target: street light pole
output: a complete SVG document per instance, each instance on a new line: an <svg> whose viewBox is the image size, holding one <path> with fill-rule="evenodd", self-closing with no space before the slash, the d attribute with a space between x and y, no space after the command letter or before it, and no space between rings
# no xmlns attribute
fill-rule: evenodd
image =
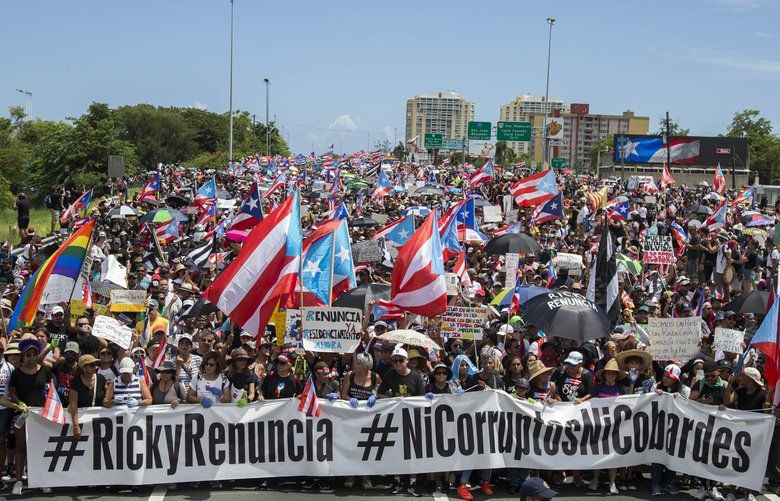
<svg viewBox="0 0 780 501"><path fill-rule="evenodd" d="M233 44L234 8L235 0L230 0L230 59L229 92L229 145L228 160L229 164L232 164L233 158Z"/></svg>
<svg viewBox="0 0 780 501"><path fill-rule="evenodd" d="M22 93L25 97L25 113L27 122L32 120L32 92L20 89L16 89L17 92Z"/></svg>
<svg viewBox="0 0 780 501"><path fill-rule="evenodd" d="M544 162L549 165L549 135L546 124L550 109L549 102L549 88L550 74L551 52L551 42L552 28L556 21L554 18L549 17L545 20L549 24L548 42L547 73L546 80L545 107L545 118L543 126L544 136Z"/></svg>
<svg viewBox="0 0 780 501"><path fill-rule="evenodd" d="M266 87L266 128L265 132L266 138L266 148L265 152L266 156L270 156L270 152L269 143L270 145L269 136L269 86L271 82L269 78L264 78L264 82Z"/></svg>

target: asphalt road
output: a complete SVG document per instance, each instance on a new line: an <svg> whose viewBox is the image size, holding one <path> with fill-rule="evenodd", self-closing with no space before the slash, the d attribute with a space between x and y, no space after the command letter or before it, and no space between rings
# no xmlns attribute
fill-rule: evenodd
<svg viewBox="0 0 780 501"><path fill-rule="evenodd" d="M365 500L382 499L415 499L411 494L405 493L394 496L386 494L386 486L382 485L366 491L359 488L345 489L341 484L335 489L319 491L304 490L294 483L284 484L273 490L262 490L257 487L258 481L223 482L223 487L219 489L211 489L206 482L198 487L179 485L174 488L167 486L146 487L134 491L127 488L114 487L108 488L102 486L54 489L51 494L44 494L38 489L26 489L21 496L9 496L10 484L0 492L1 499L42 499L64 501L98 499L111 497L117 499L147 499L151 501L197 501L206 500L229 501L250 500L273 501L322 501L343 500L346 496ZM616 501L639 500L665 500L694 499L690 496L694 491L681 490L681 494L673 496L666 494L660 497L651 497L648 480L645 485L621 491L619 495L608 497ZM566 484L559 492L557 499L597 499L606 497L606 485L598 492L592 492L585 488L577 488ZM518 500L518 495L510 496L503 485L495 486L494 496L484 496L477 490L472 491L476 501L488 500ZM454 492L446 496L438 492L432 495L428 493L419 499L439 501L458 500ZM773 494L762 494L756 498L760 500L780 501L780 497ZM744 495L738 494L736 499L741 499Z"/></svg>

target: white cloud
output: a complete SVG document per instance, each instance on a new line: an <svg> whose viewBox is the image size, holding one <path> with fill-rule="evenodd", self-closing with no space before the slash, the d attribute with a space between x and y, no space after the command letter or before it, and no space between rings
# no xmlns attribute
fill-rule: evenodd
<svg viewBox="0 0 780 501"><path fill-rule="evenodd" d="M729 10L737 12L743 12L749 10L761 8L771 0L715 0L717 4L722 6Z"/></svg>
<svg viewBox="0 0 780 501"><path fill-rule="evenodd" d="M208 106L207 103L199 102L201 101L196 101L196 102L188 107L201 110L206 110Z"/></svg>
<svg viewBox="0 0 780 501"><path fill-rule="evenodd" d="M357 121L355 120L347 114L342 114L336 118L333 122L329 124L329 129L335 130L354 131L358 129L358 125L359 119Z"/></svg>
<svg viewBox="0 0 780 501"><path fill-rule="evenodd" d="M774 35L770 33L762 32L759 31L754 33L754 36L759 38L772 39L774 38Z"/></svg>
<svg viewBox="0 0 780 501"><path fill-rule="evenodd" d="M723 67L748 71L757 72L780 73L780 59L774 59L751 58L738 51L724 50L717 50L694 48L683 48L673 51L662 51L651 49L650 52L661 56L708 64Z"/></svg>

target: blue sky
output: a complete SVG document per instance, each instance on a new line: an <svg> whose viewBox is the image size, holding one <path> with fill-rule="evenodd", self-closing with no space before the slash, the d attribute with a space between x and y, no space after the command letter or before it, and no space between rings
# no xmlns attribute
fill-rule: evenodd
<svg viewBox="0 0 780 501"><path fill-rule="evenodd" d="M694 135L723 133L735 111L756 107L780 129L780 29L780 0L594 1L406 1L284 1L236 0L234 106L257 114L258 120L265 120L263 77L271 78L271 108L296 151L320 150L331 142L343 150L365 148L368 139L404 137L405 100L427 91L454 90L476 103L476 119L496 122L500 105L525 92L544 94L548 16L555 17L550 95L571 102L589 102L593 113L616 114L628 109L651 118L652 129L666 110ZM25 103L17 88L33 92L33 116L52 120L82 114L91 101L103 101L113 106L146 102L157 105L200 106L222 113L228 109L229 0L42 1L2 1L3 28L0 32L0 110Z"/></svg>

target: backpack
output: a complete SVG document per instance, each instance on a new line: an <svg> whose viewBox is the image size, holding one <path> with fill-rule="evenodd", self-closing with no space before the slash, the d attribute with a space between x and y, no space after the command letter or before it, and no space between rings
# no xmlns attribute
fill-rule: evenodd
<svg viewBox="0 0 780 501"><path fill-rule="evenodd" d="M51 209L51 197L50 195L46 195L43 201L46 208Z"/></svg>

